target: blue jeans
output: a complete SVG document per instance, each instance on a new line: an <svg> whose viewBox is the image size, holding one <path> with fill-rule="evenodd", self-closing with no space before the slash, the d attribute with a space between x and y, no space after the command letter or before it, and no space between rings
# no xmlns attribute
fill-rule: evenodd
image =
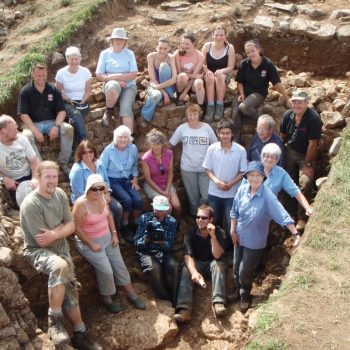
<svg viewBox="0 0 350 350"><path fill-rule="evenodd" d="M214 211L214 222L218 225L223 228L226 234L226 250L232 250L232 242L230 234L230 227L231 223L230 212L232 208L234 198L222 198L208 194L208 201L209 205Z"/></svg>
<svg viewBox="0 0 350 350"><path fill-rule="evenodd" d="M72 126L67 123L62 123L59 130L60 136L60 152L57 161L62 164L68 164L69 162L72 150L73 138L74 131ZM34 123L35 125L40 131L44 135L48 135L55 124L55 120L49 120L45 121ZM35 140L34 134L29 129L25 128L22 133L27 137L39 159L42 160L40 153L36 145Z"/></svg>
<svg viewBox="0 0 350 350"><path fill-rule="evenodd" d="M204 278L211 278L212 284L212 303L226 303L226 289L225 285L226 279L226 264L222 261L214 259L210 261L203 261L195 259L196 268L200 274L201 273ZM185 264L182 269L180 282L178 292L176 307L176 309L187 309L192 310L192 304L193 284L190 273Z"/></svg>
<svg viewBox="0 0 350 350"><path fill-rule="evenodd" d="M73 126L74 130L74 144L76 145L82 140L87 138L87 131L85 126L84 119L88 113L90 109L79 110L72 105L68 103L65 103L66 113L67 111L67 117L69 121L69 124Z"/></svg>
<svg viewBox="0 0 350 350"><path fill-rule="evenodd" d="M256 271L265 252L265 248L261 249L250 249L239 245L234 248L233 271L236 288L240 295L242 301L250 301L250 294L254 277L255 277Z"/></svg>
<svg viewBox="0 0 350 350"><path fill-rule="evenodd" d="M132 188L131 182L131 178L113 178L109 177L110 185L112 192L113 197L120 203L123 208L124 212L130 213L134 210L143 210L143 203L141 197L140 192Z"/></svg>
<svg viewBox="0 0 350 350"><path fill-rule="evenodd" d="M152 120L157 104L161 101L163 97L161 91L150 86L147 88L148 98L146 102L141 111L142 117L148 122ZM160 63L159 72L159 83L163 83L171 79L172 75L172 71L171 66L167 63ZM174 94L175 90L175 86L170 86L164 89L170 97Z"/></svg>

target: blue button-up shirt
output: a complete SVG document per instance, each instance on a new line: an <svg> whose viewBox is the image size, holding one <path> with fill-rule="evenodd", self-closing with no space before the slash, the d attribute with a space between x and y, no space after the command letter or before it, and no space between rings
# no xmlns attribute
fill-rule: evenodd
<svg viewBox="0 0 350 350"><path fill-rule="evenodd" d="M150 241L146 242L147 233L146 231L147 227L147 223L155 219L153 212L149 212L142 215L139 221L139 224L135 236L134 241L137 251L142 253L149 254L156 254L157 252L172 253L176 238L176 232L177 224L176 219L169 215L166 215L164 219L160 222L162 227L164 230L164 241L162 245L154 243Z"/></svg>
<svg viewBox="0 0 350 350"><path fill-rule="evenodd" d="M268 233L269 231L269 224L272 219L282 226L284 227L295 222L293 220L275 196L268 187L262 184L255 195L251 198L250 193L250 188L249 184L241 185L235 197L230 215L232 218L237 220L236 230L241 246L252 249L261 249L266 247Z"/></svg>
<svg viewBox="0 0 350 350"><path fill-rule="evenodd" d="M251 143L247 151L247 157L248 161L261 161L261 152L264 146L270 143L274 143L278 145L280 147L281 151L281 155L279 160L277 164L282 167L284 168L285 167L286 157L286 153L285 146L282 140L279 136L274 133L269 140L263 142L258 135L259 134L255 134Z"/></svg>
<svg viewBox="0 0 350 350"><path fill-rule="evenodd" d="M74 163L69 175L71 190L71 201L73 205L77 198L84 194L87 181L88 177L93 174L92 170L86 166L86 164L82 161ZM110 186L110 184L105 167L100 160L95 161L96 170L96 174L100 174L105 182Z"/></svg>
<svg viewBox="0 0 350 350"><path fill-rule="evenodd" d="M107 171L108 177L113 178L126 178L138 176L138 153L137 148L133 143L128 144L123 152L126 152L126 165L124 166L118 156L118 152L116 151L116 147L114 142L106 146L100 157L100 158Z"/></svg>

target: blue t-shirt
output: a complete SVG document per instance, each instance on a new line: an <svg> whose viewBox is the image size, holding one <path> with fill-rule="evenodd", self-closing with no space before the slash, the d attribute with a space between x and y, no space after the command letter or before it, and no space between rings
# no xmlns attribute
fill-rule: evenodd
<svg viewBox="0 0 350 350"><path fill-rule="evenodd" d="M102 51L99 58L96 70L96 74L107 74L126 73L137 72L138 70L136 61L134 53L130 50L126 48L119 52L114 52L112 48L109 48ZM136 84L135 80L127 81L127 88Z"/></svg>

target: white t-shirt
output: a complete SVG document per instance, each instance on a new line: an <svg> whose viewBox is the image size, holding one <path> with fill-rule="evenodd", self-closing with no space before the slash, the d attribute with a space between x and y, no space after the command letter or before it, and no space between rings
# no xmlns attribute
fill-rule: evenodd
<svg viewBox="0 0 350 350"><path fill-rule="evenodd" d="M0 142L0 172L5 176L15 180L30 175L31 171L29 160L36 156L35 152L27 138L23 134L18 134L16 139L12 145L6 145Z"/></svg>
<svg viewBox="0 0 350 350"><path fill-rule="evenodd" d="M217 138L211 126L205 123L199 128L195 129L188 126L188 123L184 123L179 126L175 131L173 135L170 140L170 145L176 146L180 142L182 142L183 149L181 159L181 169L186 171L199 172L204 172L205 170L202 165L208 148L210 144L217 142Z"/></svg>
<svg viewBox="0 0 350 350"><path fill-rule="evenodd" d="M79 66L78 71L73 74L69 72L68 67L70 66L66 66L57 71L56 75L55 80L63 85L63 91L70 99L75 100L81 100L85 93L86 82L91 79L92 75L88 68Z"/></svg>

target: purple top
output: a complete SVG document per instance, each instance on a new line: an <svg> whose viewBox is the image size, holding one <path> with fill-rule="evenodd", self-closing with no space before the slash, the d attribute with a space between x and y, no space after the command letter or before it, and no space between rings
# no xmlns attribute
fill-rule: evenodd
<svg viewBox="0 0 350 350"><path fill-rule="evenodd" d="M151 175L152 180L163 190L166 188L169 168L170 167L170 163L173 157L173 151L168 149L163 149L160 164L151 150L147 151L142 157L142 160L146 162L149 167Z"/></svg>

